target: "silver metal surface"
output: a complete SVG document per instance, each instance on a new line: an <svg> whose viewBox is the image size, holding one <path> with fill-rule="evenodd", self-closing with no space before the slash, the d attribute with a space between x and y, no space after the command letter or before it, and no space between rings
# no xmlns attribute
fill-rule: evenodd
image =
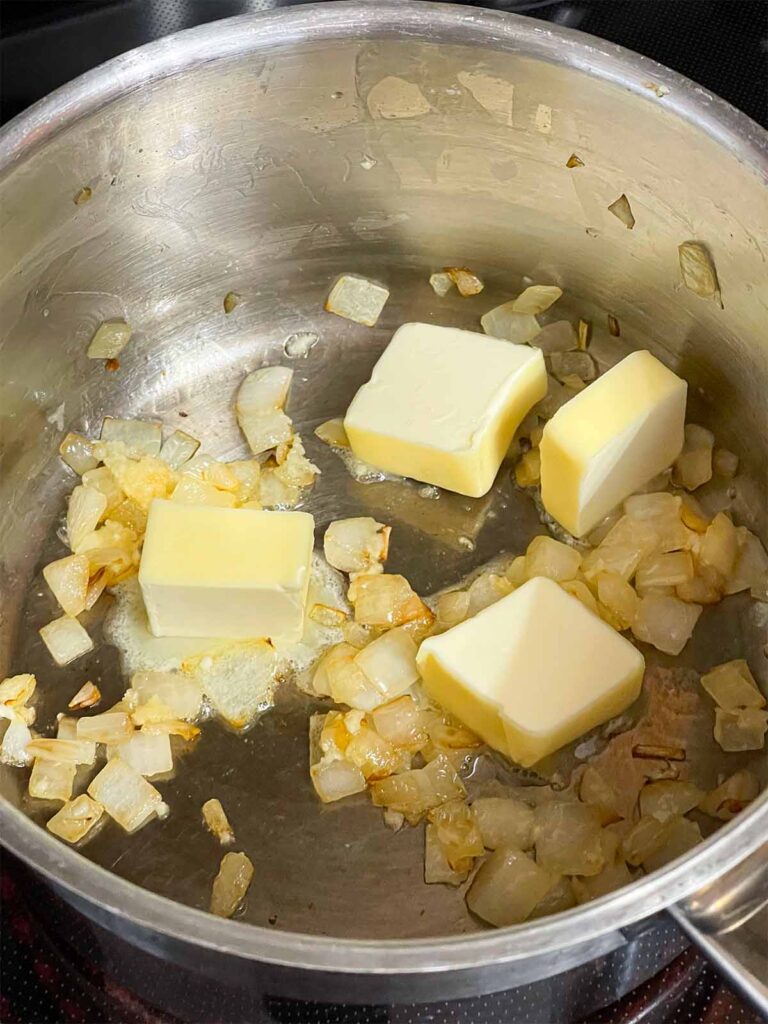
<svg viewBox="0 0 768 1024"><path fill-rule="evenodd" d="M364 510L394 523L392 565L426 594L502 550L520 550L540 527L532 502L502 477L489 500L425 499L409 483L356 484L333 454L311 438L311 425L342 411L397 325L409 318L474 327L480 314L530 278L559 281L569 296L565 312L595 320L595 355L606 366L637 345L650 346L691 383L691 410L743 457L734 508L739 519L768 537L766 281L768 145L764 131L721 101L650 61L566 29L470 8L382 2L329 4L210 24L124 55L61 90L7 127L0 140L3 245L0 260L2 467L0 515L3 606L0 640L1 667L38 672L40 723L46 724L85 678L98 678L108 697L123 691L114 650L104 646L68 670L53 670L35 633L55 612L36 572L61 549L55 533L71 482L55 456L62 428L97 433L103 414L151 416L202 437L212 454L231 457L243 448L230 407L243 371L284 357L283 340L297 330L315 330L322 339L296 368L291 409L323 474L308 504L321 530L331 518ZM107 828L81 854L63 847L30 820L24 772L1 773L1 841L54 881L94 917L153 950L244 982L268 970L289 988L297 968L314 993L425 998L497 990L543 978L619 947L625 930L725 874L763 841L768 823L766 796L681 861L607 898L560 916L499 932L477 931L457 892L423 885L420 832L391 835L363 799L321 810L308 787L305 764L307 701L287 690L243 741L213 723L164 792L174 811L167 821L127 838ZM218 859L198 821L200 802L216 791L258 868L244 920L223 921L201 914ZM738 597L705 612L685 659L698 668L747 653L766 688L765 607ZM386 282L393 294L375 331L321 312L330 281L347 270ZM681 287L676 246L687 238L706 242L718 263L724 310ZM114 375L84 358L86 343L99 320L125 315L136 332ZM438 300L425 282L431 270L469 264L489 281L480 298ZM631 233L606 209L623 192L629 196L638 222ZM702 783L747 760L711 753ZM244 298L227 318L220 304L230 289ZM603 330L607 311L621 320L620 340ZM92 201L77 207L72 197L88 184ZM564 167L574 151L586 166Z"/></svg>

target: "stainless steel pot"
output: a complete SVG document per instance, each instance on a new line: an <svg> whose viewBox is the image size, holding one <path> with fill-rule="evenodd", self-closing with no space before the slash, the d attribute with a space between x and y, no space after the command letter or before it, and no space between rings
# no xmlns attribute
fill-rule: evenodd
<svg viewBox="0 0 768 1024"><path fill-rule="evenodd" d="M440 306L423 283L430 269L457 263L479 268L499 294L511 293L525 274L561 281L577 312L603 324L606 310L622 322L621 341L596 331L594 351L608 362L639 343L657 351L691 381L694 410L744 455L738 514L768 537L768 347L764 336L768 301L768 139L761 129L720 100L651 61L567 29L470 8L384 1L306 7L210 24L123 55L59 91L7 126L0 141L3 471L0 516L3 586L2 659L41 678L40 721L50 720L84 673L121 692L115 658L103 647L86 666L53 674L34 640L36 627L53 613L33 581L56 547L55 526L69 482L55 459L61 428L96 430L104 412L156 416L200 433L225 456L240 443L226 410L243 368L283 356L282 341L299 328L322 336L301 370L294 416L304 426L340 412L397 323L416 315L472 325L481 307L458 300ZM766 1009L764 920L754 914L766 900L768 795L678 862L620 892L559 916L499 932L474 931L459 898L421 885L419 836L383 836L367 806L318 813L304 781L306 707L287 698L242 742L213 727L170 789L171 819L131 840L107 830L82 854L63 847L33 821L20 772L2 771L1 841L53 882L74 906L144 948L241 985L267 985L316 998L427 1000L514 988L585 967L669 932L665 911ZM320 523L363 507L388 509L401 525L400 561L422 591L444 583L500 547L523 544L538 524L528 501L501 487L490 506L453 502L420 513L410 492L371 490L353 482L327 452L315 451L325 473L311 506ZM238 837L249 850L263 850L246 923L201 914L215 864L199 840L198 807L214 786L224 786L244 818ZM701 623L690 659L734 656L747 645L756 660L766 639L764 610L733 598ZM329 280L349 270L387 280L393 295L379 329L369 332L320 312ZM680 287L676 246L689 238L707 243L718 265L724 309ZM125 314L137 332L117 375L85 360L83 350L96 322ZM630 196L637 223L630 233L606 209L622 192ZM612 996L640 980L643 968L626 956ZM232 289L246 298L230 318L221 313L221 297ZM474 555L451 541L475 530ZM77 206L72 197L87 184L91 201ZM264 926L274 904L282 927ZM575 171L564 166L573 152L585 163Z"/></svg>

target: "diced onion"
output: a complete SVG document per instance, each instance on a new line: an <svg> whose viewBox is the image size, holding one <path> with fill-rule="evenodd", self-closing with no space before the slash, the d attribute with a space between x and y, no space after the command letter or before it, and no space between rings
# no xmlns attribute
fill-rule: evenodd
<svg viewBox="0 0 768 1024"><path fill-rule="evenodd" d="M213 882L210 909L211 913L221 917L228 918L232 917L245 897L254 875L254 867L249 858L242 852L235 853L231 852L224 855L220 864L219 870Z"/></svg>
<svg viewBox="0 0 768 1024"><path fill-rule="evenodd" d="M94 742L78 738L66 739L60 737L53 739L34 739L28 746L29 756L59 763L78 765L90 765L94 763L96 755L96 746Z"/></svg>
<svg viewBox="0 0 768 1024"><path fill-rule="evenodd" d="M532 448L524 454L515 466L515 480L519 487L532 487L540 481L541 462L541 456L538 448Z"/></svg>
<svg viewBox="0 0 768 1024"><path fill-rule="evenodd" d="M457 886L465 882L469 870L456 871L450 867L445 850L438 837L437 827L431 823L427 823L425 830L424 863L424 880L426 884L447 884ZM399 813L386 809L384 815Z"/></svg>
<svg viewBox="0 0 768 1024"><path fill-rule="evenodd" d="M729 711L718 707L715 711L714 739L725 752L737 752L763 749L765 741L765 735L768 730L768 713L760 709L749 707Z"/></svg>
<svg viewBox="0 0 768 1024"><path fill-rule="evenodd" d="M761 708L766 706L766 699L760 691L747 663L744 659L737 659L716 666L701 677L701 685L721 709L734 712L740 708Z"/></svg>
<svg viewBox="0 0 768 1024"><path fill-rule="evenodd" d="M416 820L427 811L451 800L465 797L466 791L454 767L445 755L440 755L423 768L411 770L371 783L371 797L374 805L387 807L405 814L409 820Z"/></svg>
<svg viewBox="0 0 768 1024"><path fill-rule="evenodd" d="M183 504L234 508L238 501L233 493L220 490L213 485L188 474L183 474L171 495L171 501Z"/></svg>
<svg viewBox="0 0 768 1024"><path fill-rule="evenodd" d="M31 760L35 755L30 749L33 742L29 727L20 714L12 712L0 746L0 762L17 767L23 767L29 764Z"/></svg>
<svg viewBox="0 0 768 1024"><path fill-rule="evenodd" d="M324 538L324 554L329 564L341 571L351 574L374 574L380 572L387 557L391 528L380 523L370 517L357 517L334 521L328 526Z"/></svg>
<svg viewBox="0 0 768 1024"><path fill-rule="evenodd" d="M647 595L640 600L632 631L637 639L651 644L665 653L672 655L679 655L691 636L702 610L701 606L684 602L675 597Z"/></svg>
<svg viewBox="0 0 768 1024"><path fill-rule="evenodd" d="M338 278L330 292L324 306L326 311L372 328L377 322L390 293L386 288L367 279L354 275L345 274Z"/></svg>
<svg viewBox="0 0 768 1024"><path fill-rule="evenodd" d="M601 842L600 815L595 808L578 802L551 801L536 808L534 830L537 863L554 874L582 875L594 875L603 869L605 858Z"/></svg>
<svg viewBox="0 0 768 1024"><path fill-rule="evenodd" d="M547 355L558 353L568 352L577 347L577 337L572 324L564 319L545 325L531 340L531 345L539 349Z"/></svg>
<svg viewBox="0 0 768 1024"><path fill-rule="evenodd" d="M93 649L93 643L87 632L76 619L65 615L49 623L40 629L39 633L44 643L57 665L65 666Z"/></svg>
<svg viewBox="0 0 768 1024"><path fill-rule="evenodd" d="M87 352L87 357L91 359L112 359L117 357L122 351L130 340L132 333L132 327L124 320L104 321L96 330L90 342Z"/></svg>
<svg viewBox="0 0 768 1024"><path fill-rule="evenodd" d="M588 581L595 580L602 572L615 572L628 582L632 578L641 560L656 549L659 537L648 523L623 516L610 530L601 543L584 558L582 569Z"/></svg>
<svg viewBox="0 0 768 1024"><path fill-rule="evenodd" d="M451 279L456 286L459 292L462 297L468 297L476 295L483 291L484 285L483 281L472 271L466 268L452 267L447 267L443 270Z"/></svg>
<svg viewBox="0 0 768 1024"><path fill-rule="evenodd" d="M82 542L96 527L107 508L107 498L102 492L86 486L78 485L73 491L70 497L67 514L67 535L69 545L72 551L77 551Z"/></svg>
<svg viewBox="0 0 768 1024"><path fill-rule="evenodd" d="M639 599L633 587L621 576L615 572L610 571L600 574L597 578L598 599L615 617L621 630L631 627L637 613Z"/></svg>
<svg viewBox="0 0 768 1024"><path fill-rule="evenodd" d="M428 811L429 823L435 826L437 840L442 848L450 868L455 871L464 872L470 870L476 858L484 855L485 847L471 808L461 800L454 800Z"/></svg>
<svg viewBox="0 0 768 1024"><path fill-rule="evenodd" d="M336 418L327 421L319 425L314 432L317 437L329 446L348 449L350 447L348 438L344 427L342 418Z"/></svg>
<svg viewBox="0 0 768 1024"><path fill-rule="evenodd" d="M396 772L410 769L411 758L407 751L396 748L364 723L348 740L344 753L345 759L360 769L367 782L384 778Z"/></svg>
<svg viewBox="0 0 768 1024"><path fill-rule="evenodd" d="M712 457L714 441L714 435L708 430L696 424L688 423L685 427L685 439L683 449L675 463L673 473L675 482L691 492L712 478Z"/></svg>
<svg viewBox="0 0 768 1024"><path fill-rule="evenodd" d="M126 740L119 740L116 746L110 748L109 755L121 758L140 774L145 777L152 777L170 772L173 768L173 761L170 740L168 733L153 733L142 731L135 732Z"/></svg>
<svg viewBox="0 0 768 1024"><path fill-rule="evenodd" d="M150 820L153 816L166 817L168 810L159 792L141 775L126 762L119 758L114 758L97 774L88 787L88 794L100 803L111 817L128 832L136 831Z"/></svg>
<svg viewBox="0 0 768 1024"><path fill-rule="evenodd" d="M104 808L87 794L82 794L63 805L60 809L47 823L48 830L59 837L71 843L76 843L84 838L98 822L102 816Z"/></svg>
<svg viewBox="0 0 768 1024"><path fill-rule="evenodd" d="M512 797L481 797L474 800L471 806L484 846L489 849L494 850L500 847L511 847L527 850L533 846L534 811L524 803Z"/></svg>
<svg viewBox="0 0 768 1024"><path fill-rule="evenodd" d="M326 803L333 802L366 790L366 780L359 768L347 761L339 759L324 760L310 767L310 774L315 790L322 801Z"/></svg>
<svg viewBox="0 0 768 1024"><path fill-rule="evenodd" d="M501 848L490 855L478 871L467 894L466 901L470 910L483 920L498 927L504 927L524 922L558 879L521 851L509 848Z"/></svg>
<svg viewBox="0 0 768 1024"><path fill-rule="evenodd" d="M28 702L36 689L36 676L27 673L8 677L0 683L0 705L13 708L22 706Z"/></svg>
<svg viewBox="0 0 768 1024"><path fill-rule="evenodd" d="M719 284L715 265L710 254L701 243L693 241L685 241L678 246L680 268L683 281L686 287L702 298L713 298L722 307Z"/></svg>
<svg viewBox="0 0 768 1024"><path fill-rule="evenodd" d="M395 626L423 618L430 619L432 614L412 589L406 579L400 575L385 574L373 575L357 576L350 586L348 596L354 607L356 621L365 625L378 626Z"/></svg>
<svg viewBox="0 0 768 1024"><path fill-rule="evenodd" d="M533 285L526 288L511 304L515 312L535 315L543 312L552 306L563 294L562 289L556 286L538 285Z"/></svg>
<svg viewBox="0 0 768 1024"><path fill-rule="evenodd" d="M425 727L425 716L411 696L406 694L371 711L371 719L376 732L391 744L413 751L419 750L427 740L427 733Z"/></svg>
<svg viewBox="0 0 768 1024"><path fill-rule="evenodd" d="M202 817L207 828L219 841L221 845L231 845L235 840L235 835L220 801L216 797L206 801L202 807Z"/></svg>
<svg viewBox="0 0 768 1024"><path fill-rule="evenodd" d="M91 682L86 682L71 699L68 703L68 708L72 710L80 710L95 706L101 699L101 693L98 687Z"/></svg>
<svg viewBox="0 0 768 1024"><path fill-rule="evenodd" d="M429 279L429 283L434 292L440 297L445 297L454 286L454 282L452 278L448 273L442 272L438 272L430 275Z"/></svg>
<svg viewBox="0 0 768 1024"><path fill-rule="evenodd" d="M70 616L77 616L85 609L90 569L88 558L82 555L71 555L48 564L43 570L43 576L63 611Z"/></svg>
<svg viewBox="0 0 768 1024"><path fill-rule="evenodd" d="M100 466L94 469L90 469L83 474L82 481L83 485L103 493L107 500L104 516L108 516L125 500L125 494L119 486L111 470L105 466Z"/></svg>
<svg viewBox="0 0 768 1024"><path fill-rule="evenodd" d="M571 377L575 375L583 382L589 382L595 379L597 372L594 361L589 353L582 351L568 351L564 352L555 352L550 355L549 361L552 374L563 383L569 384Z"/></svg>
<svg viewBox="0 0 768 1024"><path fill-rule="evenodd" d="M667 820L663 822L655 817L646 816L639 819L622 841L621 847L623 856L631 865L638 866L665 844L670 824Z"/></svg>
<svg viewBox="0 0 768 1024"><path fill-rule="evenodd" d="M600 822L603 826L620 820L619 803L615 789L609 780L593 765L588 765L585 770L580 781L579 795L581 800L597 810Z"/></svg>
<svg viewBox="0 0 768 1024"><path fill-rule="evenodd" d="M721 512L712 521L702 539L699 551L699 560L702 565L711 567L723 576L728 578L734 567L739 549L739 537L731 520L726 514Z"/></svg>
<svg viewBox="0 0 768 1024"><path fill-rule="evenodd" d="M511 592L512 586L506 577L495 573L487 572L478 575L473 581L468 589L469 604L467 617L473 616L485 608L493 604Z"/></svg>
<svg viewBox="0 0 768 1024"><path fill-rule="evenodd" d="M77 725L77 739L110 744L121 743L133 734L133 724L129 715L124 712L108 712L101 714L79 719Z"/></svg>
<svg viewBox="0 0 768 1024"><path fill-rule="evenodd" d="M104 462L112 472L117 482L127 496L137 503L142 509L147 510L154 498L168 498L177 483L177 476L166 463L153 456L143 456L135 460L130 458L119 452L106 451L104 455Z"/></svg>
<svg viewBox="0 0 768 1024"><path fill-rule="evenodd" d="M194 456L200 446L200 442L194 437L183 431L175 430L163 443L158 457L170 466L172 470L177 470Z"/></svg>
<svg viewBox="0 0 768 1024"><path fill-rule="evenodd" d="M578 550L548 536L536 536L529 545L526 554L526 564L525 569L528 579L539 576L544 576L556 581L571 580L575 578L581 565L582 557Z"/></svg>
<svg viewBox="0 0 768 1024"><path fill-rule="evenodd" d="M125 445L125 453L130 458L140 458L145 455L155 457L159 455L162 443L162 424L136 419L119 419L106 417L103 422L100 437L101 442L110 443L119 442Z"/></svg>
<svg viewBox="0 0 768 1024"><path fill-rule="evenodd" d="M532 912L528 916L528 920L563 912L577 905L577 901L573 884L576 880L572 880L566 877L562 877L555 882L547 892L543 898L539 900ZM587 879L579 879L583 882Z"/></svg>
<svg viewBox="0 0 768 1024"><path fill-rule="evenodd" d="M481 317L481 325L485 334L489 336L506 340L516 344L523 344L529 342L539 334L541 328L535 316L513 310L514 302L508 302L492 309Z"/></svg>
<svg viewBox="0 0 768 1024"><path fill-rule="evenodd" d="M662 822L667 822L676 816L685 814L698 805L704 794L698 787L689 782L676 780L663 780L647 783L640 792L640 815L653 817Z"/></svg>
<svg viewBox="0 0 768 1024"><path fill-rule="evenodd" d="M665 836L662 845L643 860L643 866L646 871L653 871L678 858L702 841L702 835L698 824L684 817L677 817L667 823Z"/></svg>
<svg viewBox="0 0 768 1024"><path fill-rule="evenodd" d="M721 784L703 797L698 806L701 811L720 820L730 820L753 800L758 796L760 789L760 784L758 778L751 772L744 769L733 774Z"/></svg>
<svg viewBox="0 0 768 1024"><path fill-rule="evenodd" d="M273 366L253 371L245 377L238 391L236 401L236 416L253 454L259 454L289 440L293 434L291 420L282 412L293 377L293 371L287 367Z"/></svg>
<svg viewBox="0 0 768 1024"><path fill-rule="evenodd" d="M593 877L576 878L572 879L572 885L580 904L596 899L625 886L632 881L632 876L624 860L620 858L608 860L602 871Z"/></svg>
<svg viewBox="0 0 768 1024"><path fill-rule="evenodd" d="M624 224L626 228L630 230L634 228L636 222L629 202L625 194L621 194L618 199L608 206L608 210Z"/></svg>
<svg viewBox="0 0 768 1024"><path fill-rule="evenodd" d="M72 795L74 780L77 770L77 764L50 761L37 758L34 762L30 776L28 790L30 797L37 799L65 801L69 800Z"/></svg>
<svg viewBox="0 0 768 1024"><path fill-rule="evenodd" d="M92 444L88 439L79 434L70 432L66 434L59 447L59 453L63 461L79 475L96 468L100 461L94 456Z"/></svg>
<svg viewBox="0 0 768 1024"><path fill-rule="evenodd" d="M768 554L759 538L744 527L737 527L736 531L738 548L733 567L725 583L725 593L730 594L749 589L754 598L765 600L766 586L768 579Z"/></svg>
<svg viewBox="0 0 768 1024"><path fill-rule="evenodd" d="M362 711L369 711L383 703L388 699L368 678L354 660L359 650L347 643L341 643L330 649L318 664L313 677L313 689L320 695L330 695L337 702Z"/></svg>
<svg viewBox="0 0 768 1024"><path fill-rule="evenodd" d="M738 469L739 461L738 455L726 449L718 448L714 450L712 463L714 473L726 479L731 479L735 476Z"/></svg>
<svg viewBox="0 0 768 1024"><path fill-rule="evenodd" d="M446 629L458 624L466 618L469 610L470 599L468 591L452 591L441 595L438 599L435 606L437 622L441 629Z"/></svg>
<svg viewBox="0 0 768 1024"><path fill-rule="evenodd" d="M338 627L347 620L348 616L347 612L341 609L318 603L316 603L311 608L308 614L309 618L320 625L330 628Z"/></svg>
<svg viewBox="0 0 768 1024"><path fill-rule="evenodd" d="M692 558L689 552L679 551L677 552L656 554L649 556L642 560L637 570L635 584L639 592L649 588L658 587L674 587L688 582L694 577L694 567Z"/></svg>

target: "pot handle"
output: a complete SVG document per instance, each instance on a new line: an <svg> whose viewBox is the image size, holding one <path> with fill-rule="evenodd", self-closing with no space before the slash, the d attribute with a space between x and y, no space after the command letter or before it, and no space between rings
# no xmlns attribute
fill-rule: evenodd
<svg viewBox="0 0 768 1024"><path fill-rule="evenodd" d="M669 908L669 912L681 929L726 978L737 992L768 1021L768 884L768 844L765 844L716 881Z"/></svg>

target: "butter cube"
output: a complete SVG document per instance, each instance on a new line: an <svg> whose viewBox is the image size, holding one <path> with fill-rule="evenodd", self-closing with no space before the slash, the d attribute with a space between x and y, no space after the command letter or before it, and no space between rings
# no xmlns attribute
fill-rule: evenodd
<svg viewBox="0 0 768 1024"><path fill-rule="evenodd" d="M687 384L647 351L637 351L628 356L558 410L545 427L540 445L542 501L547 512L572 534L578 538L589 532L603 517L640 487L675 461L683 446Z"/></svg>
<svg viewBox="0 0 768 1024"><path fill-rule="evenodd" d="M384 470L477 498L489 491L517 427L533 405L545 395L547 386L545 366L541 351L465 330L411 322L400 327L379 359L368 382L359 389L348 410L343 424L355 456Z"/></svg>
<svg viewBox="0 0 768 1024"><path fill-rule="evenodd" d="M526 768L599 724L623 712L639 695L644 671L644 658L633 645L552 580L536 576L509 595L442 634L423 641L416 660L428 694L492 746Z"/></svg>
<svg viewBox="0 0 768 1024"><path fill-rule="evenodd" d="M315 526L311 515L301 512L285 512L188 505L155 498L150 507L139 573L139 579L151 631L155 636L298 639L302 634Z"/></svg>

